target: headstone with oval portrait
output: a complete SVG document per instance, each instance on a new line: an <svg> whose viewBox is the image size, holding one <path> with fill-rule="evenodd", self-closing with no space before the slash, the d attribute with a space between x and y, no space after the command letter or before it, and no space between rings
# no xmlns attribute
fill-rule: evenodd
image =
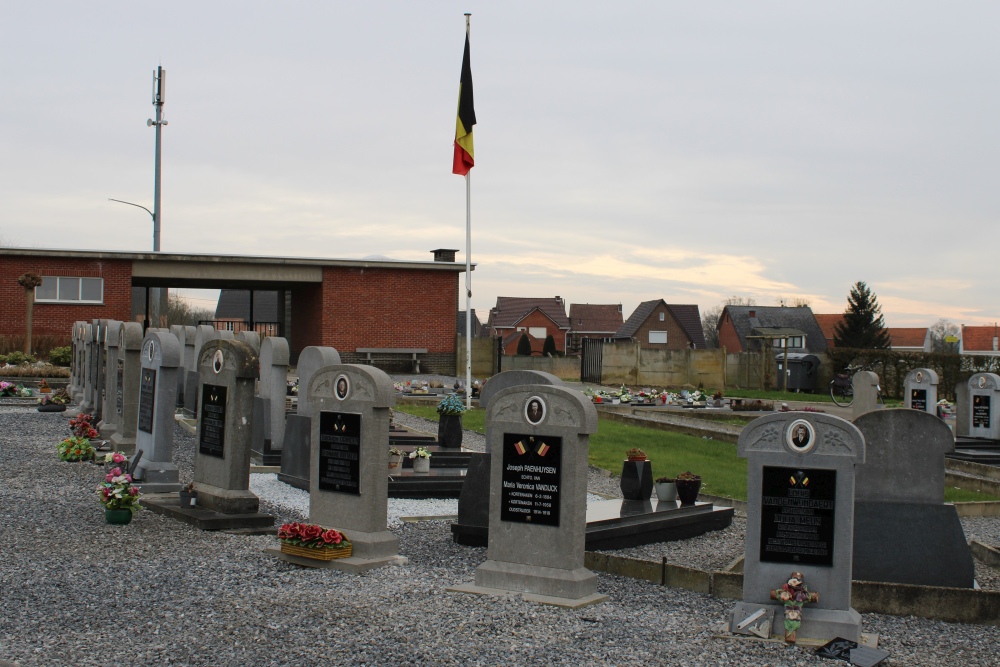
<svg viewBox="0 0 1000 667"><path fill-rule="evenodd" d="M176 399L176 379L180 358L179 345L176 337L168 332L147 330L140 353L140 363L141 367L138 390L139 398L137 420L136 449L144 451L136 469L136 478L139 482L143 493L158 493L175 492L180 490L178 469L173 460Z"/></svg>
<svg viewBox="0 0 1000 667"><path fill-rule="evenodd" d="M115 376L115 389L108 410L114 411L116 431L110 438L114 450L129 453L135 450L140 393L139 388L142 375L141 352L143 345L142 325L136 322L123 322L118 330L117 360L113 372Z"/></svg>
<svg viewBox="0 0 1000 667"><path fill-rule="evenodd" d="M971 408L965 412L970 420L967 433L969 437L995 440L1000 439L1000 419L997 414L1000 409L1000 376L992 373L976 373L969 378L968 385L968 400Z"/></svg>
<svg viewBox="0 0 1000 667"><path fill-rule="evenodd" d="M904 379L904 399L906 407L912 409L937 415L937 399L938 375L933 369L925 368L918 368L910 371Z"/></svg>
<svg viewBox="0 0 1000 667"><path fill-rule="evenodd" d="M343 531L352 543L354 549L350 558L330 561L332 567L358 572L387 565L404 564L407 560L398 554L398 538L387 529L389 412L396 399L391 378L378 368L361 365L335 364L320 369L312 376L306 389L311 407L310 502L310 522Z"/></svg>
<svg viewBox="0 0 1000 667"><path fill-rule="evenodd" d="M858 428L846 420L828 415L794 412L761 417L745 427L738 440L738 454L748 459L748 508L742 602L733 610L731 628L737 629L760 610L772 611L780 608L769 595L787 581L793 572L801 573L811 590L820 592L819 602L805 605L799 637L828 640L838 636L858 641L860 634L860 615L851 606L851 591L855 482L855 465L865 462L865 440Z"/></svg>
<svg viewBox="0 0 1000 667"><path fill-rule="evenodd" d="M589 435L597 431L597 414L593 404L580 393L561 386L531 385L510 387L497 393L486 410L491 452L489 533L487 560L477 568L474 582L449 589L460 592L493 595L517 592L530 599L575 608L604 600L607 596L596 593L596 576L584 567Z"/></svg>
<svg viewBox="0 0 1000 667"><path fill-rule="evenodd" d="M201 349L198 364L201 379L198 397L198 427L196 436L194 482L198 495L198 505L207 509L226 514L252 514L258 512L259 498L248 489L251 460L251 436L252 426L248 418L251 413L256 383L258 357L253 348L241 341L218 339L207 342Z"/></svg>
<svg viewBox="0 0 1000 667"><path fill-rule="evenodd" d="M108 320L104 344L104 389L102 399L101 421L97 423L97 427L103 439L110 439L117 429L117 418L118 414L115 408L117 393L117 371L118 349L122 322L115 320Z"/></svg>

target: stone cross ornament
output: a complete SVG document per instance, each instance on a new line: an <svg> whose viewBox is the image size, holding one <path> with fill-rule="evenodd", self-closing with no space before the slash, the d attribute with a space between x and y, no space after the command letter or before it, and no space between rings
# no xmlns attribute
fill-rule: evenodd
<svg viewBox="0 0 1000 667"><path fill-rule="evenodd" d="M815 592L810 592L804 582L802 573L793 572L787 582L777 589L770 592L771 599L782 602L785 608L784 612L785 642L791 644L796 643L796 633L801 625L802 617L802 608L805 603L815 603L819 601L819 594Z"/></svg>

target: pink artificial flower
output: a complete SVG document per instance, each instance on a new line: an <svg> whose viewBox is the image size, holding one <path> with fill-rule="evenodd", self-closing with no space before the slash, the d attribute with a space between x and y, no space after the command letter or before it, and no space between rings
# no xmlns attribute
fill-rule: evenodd
<svg viewBox="0 0 1000 667"><path fill-rule="evenodd" d="M129 494L133 496L137 496L139 493L139 489L135 487L130 487L129 492Z"/></svg>
<svg viewBox="0 0 1000 667"><path fill-rule="evenodd" d="M109 483L112 482L113 479L115 475L114 475L110 473L106 475L105 480L105 481Z"/></svg>
<svg viewBox="0 0 1000 667"><path fill-rule="evenodd" d="M120 453L116 452L112 455L112 459L114 463L123 463L126 459L126 457Z"/></svg>

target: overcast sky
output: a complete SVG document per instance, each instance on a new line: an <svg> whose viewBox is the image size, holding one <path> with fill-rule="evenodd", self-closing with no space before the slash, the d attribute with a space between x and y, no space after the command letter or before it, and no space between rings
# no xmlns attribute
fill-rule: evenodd
<svg viewBox="0 0 1000 667"><path fill-rule="evenodd" d="M477 117L472 192L473 305L483 318L498 296L563 296L568 303L621 303L627 316L640 301L658 298L710 308L730 295L751 296L762 306L800 297L820 313L844 311L849 286L862 279L876 292L890 326L927 326L942 317L969 325L997 320L1000 111L997 34L1000 6L994 2L549 2L53 2L7 3L0 57L0 241L9 246L150 251L153 225L144 211L107 201L110 196L152 207L154 130L149 128L151 75L158 63L167 71L163 164L163 252L429 260L433 248L465 248L465 180L450 173L465 13L472 12L472 62Z"/></svg>

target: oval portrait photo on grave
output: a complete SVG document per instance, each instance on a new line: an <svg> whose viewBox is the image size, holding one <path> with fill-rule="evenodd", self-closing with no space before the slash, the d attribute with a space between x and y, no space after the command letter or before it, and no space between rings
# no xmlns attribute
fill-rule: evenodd
<svg viewBox="0 0 1000 667"><path fill-rule="evenodd" d="M214 373L219 374L224 366L224 357L223 353L221 349L215 351L215 353L213 357L212 366Z"/></svg>
<svg viewBox="0 0 1000 667"><path fill-rule="evenodd" d="M348 397L350 389L350 384L347 376L342 374L337 377L335 385L335 396L340 400L344 400Z"/></svg>
<svg viewBox="0 0 1000 667"><path fill-rule="evenodd" d="M790 423L786 433L786 443L795 453L805 453L811 450L815 445L815 432L811 423L805 420L800 419Z"/></svg>
<svg viewBox="0 0 1000 667"><path fill-rule="evenodd" d="M546 413L546 405L543 399L537 396L531 396L526 402L524 411L524 415L527 422L533 425L537 425L544 420Z"/></svg>
<svg viewBox="0 0 1000 667"><path fill-rule="evenodd" d="M150 361L152 361L154 357L154 342L151 340L148 344L146 349L147 359Z"/></svg>

